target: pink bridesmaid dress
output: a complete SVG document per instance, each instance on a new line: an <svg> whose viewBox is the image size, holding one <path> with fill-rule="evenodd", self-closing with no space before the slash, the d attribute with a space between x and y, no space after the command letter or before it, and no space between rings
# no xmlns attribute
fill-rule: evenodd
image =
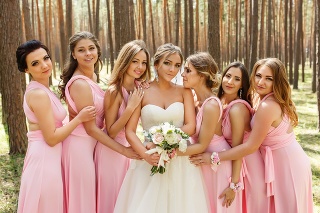
<svg viewBox="0 0 320 213"><path fill-rule="evenodd" d="M97 194L97 213L111 213L114 211L114 207L124 178L129 167L130 159L116 152L102 144L98 142L95 151L95 155ZM126 107L126 105L129 95L125 88L122 87L123 100L119 109L117 118L119 118L124 111ZM125 136L125 129L122 129L115 138L115 141L125 146L129 146Z"/></svg>
<svg viewBox="0 0 320 213"><path fill-rule="evenodd" d="M268 212L268 201L266 189L266 185L264 181L264 163L261 154L258 149L257 151L251 154L244 157L242 164L242 175L244 184L243 197L243 212L254 213L258 212L260 213L264 213ZM223 135L231 147L232 141L232 132L230 118L229 114L230 110L234 104L241 103L245 105L248 109L251 114L253 113L251 106L245 101L241 99L237 99L228 104L223 113L222 128ZM249 137L250 132L245 131L243 141L245 143Z"/></svg>
<svg viewBox="0 0 320 213"><path fill-rule="evenodd" d="M298 142L297 142L293 131L290 132L290 122L287 115L284 113L282 122L276 127L272 127L270 128L266 137L260 147L265 164L265 181L267 185L267 194L270 199L270 212L283 213L287 212L294 213L309 213L313 212L312 180L311 168L309 159ZM274 93L270 93L263 98L260 103L261 103ZM253 127L255 118L254 116L251 123Z"/></svg>
<svg viewBox="0 0 320 213"><path fill-rule="evenodd" d="M230 212L235 213L242 213L242 193L237 193L235 198L231 206L227 208L222 206L223 200L218 198L221 193L227 188L229 187L229 179L232 174L232 161L224 161L217 167L216 171L212 170L211 165L205 165L201 166L202 171L208 194L208 198L210 202L211 213L226 213ZM214 135L206 151L211 153L230 149L230 146L227 142L223 136ZM216 97L211 97L206 99L197 114L196 121L197 121L196 128L196 133L192 137L193 144L198 141L199 134L202 122L203 114L203 108L207 101L213 99L217 101L219 105L220 109L220 116L219 120L221 119L223 110L220 100Z"/></svg>
<svg viewBox="0 0 320 213"><path fill-rule="evenodd" d="M63 188L61 168L61 162L62 144L58 143L54 147L50 147L45 141L40 129L35 131L30 131L27 133L28 141L28 149L24 161L24 165L21 179L21 183L19 195L18 209L18 213L35 213L39 212L52 213L63 213ZM36 81L31 81L27 87L25 94L34 89L40 89L46 92L50 99L56 127L58 128L62 126L62 122L67 115L66 111L60 101L52 91ZM26 103L26 96L24 96L24 101L23 106L26 116L30 122L37 124L38 122L34 114Z"/></svg>
<svg viewBox="0 0 320 213"><path fill-rule="evenodd" d="M97 140L87 134L83 124L79 124L76 128L63 143L62 154L62 161L64 177L65 191L64 195L65 197L65 207L67 213L96 213L96 191L95 186L96 179L95 175L94 152ZM86 80L90 86L92 92L94 105L96 109L96 124L99 128L103 128L104 112L103 106L104 92L97 84L90 79L82 75L78 75L71 78L67 84L65 93L68 104L75 112L78 112L74 102L71 98L69 92L69 87L75 80L80 79Z"/></svg>

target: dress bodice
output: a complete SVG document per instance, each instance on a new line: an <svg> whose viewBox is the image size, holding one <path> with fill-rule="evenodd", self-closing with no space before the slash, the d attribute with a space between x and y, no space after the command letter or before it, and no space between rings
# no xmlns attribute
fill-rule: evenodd
<svg viewBox="0 0 320 213"><path fill-rule="evenodd" d="M167 122L171 123L177 127L182 127L184 123L184 104L180 102L173 102L168 108L164 109L156 105L150 104L145 105L141 110L141 118L142 126L144 130L147 130L154 126L158 125L164 122Z"/></svg>

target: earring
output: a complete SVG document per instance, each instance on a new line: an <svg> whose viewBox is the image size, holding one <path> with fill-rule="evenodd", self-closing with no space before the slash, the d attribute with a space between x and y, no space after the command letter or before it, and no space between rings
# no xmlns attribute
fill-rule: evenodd
<svg viewBox="0 0 320 213"><path fill-rule="evenodd" d="M157 83L159 81L158 76L157 70L155 70L155 79Z"/></svg>
<svg viewBox="0 0 320 213"><path fill-rule="evenodd" d="M242 87L239 91L239 96L241 100L242 98Z"/></svg>

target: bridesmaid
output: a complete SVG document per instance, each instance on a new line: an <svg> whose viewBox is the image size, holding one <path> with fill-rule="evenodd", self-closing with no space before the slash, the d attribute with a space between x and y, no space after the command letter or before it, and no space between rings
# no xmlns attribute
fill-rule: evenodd
<svg viewBox="0 0 320 213"><path fill-rule="evenodd" d="M269 199L268 212L313 213L312 190L312 178L310 160L296 140L293 130L293 127L297 125L298 119L295 106L291 98L291 88L288 81L285 67L283 63L276 58L266 58L256 62L253 68L250 80L251 85L249 91L254 97L253 101L255 112L251 122L252 131L246 143L241 144L227 151L211 154L215 157L212 164L217 165L220 161L231 160L236 160L254 152L259 149L262 153L265 165L265 175L264 180L267 186L267 195Z"/></svg>
<svg viewBox="0 0 320 213"><path fill-rule="evenodd" d="M18 213L40 212L53 213L63 213L63 187L61 169L61 160L62 146L61 142L81 123L94 119L95 111L95 107L86 107L70 122L63 126L63 121L67 114L63 106L59 100L49 87L49 78L52 72L52 64L49 51L47 47L37 40L32 40L24 43L17 48L16 57L19 71L30 74L31 80L26 89L24 97L23 106L27 119L29 130L27 134L28 140L28 147L24 162L19 196L18 209Z"/></svg>
<svg viewBox="0 0 320 213"><path fill-rule="evenodd" d="M126 139L124 128L126 124L136 108L141 102L143 95L143 90L138 85L140 81L150 79L150 58L149 53L145 47L145 43L141 40L134 40L124 45L120 52L111 75L109 86L106 92L104 100L105 123L107 134L112 138L113 138L124 146L130 146ZM97 213L113 212L116 200L121 186L130 162L128 158L116 152L100 143L98 143L95 150L95 158L97 181Z"/></svg>
<svg viewBox="0 0 320 213"><path fill-rule="evenodd" d="M223 135L229 144L233 147L247 141L251 130L250 123L252 111L251 102L251 96L247 94L250 86L249 81L249 76L246 67L240 62L233 62L227 66L222 74L222 82L219 87L218 96L225 107L224 110L222 124L222 129ZM264 163L261 154L258 150L253 153L244 157L243 162L242 171L245 190L244 188L243 210L249 212L261 212L259 213L267 212L267 201L266 186L263 180L264 174ZM237 168L241 168L241 159L233 161L233 169ZM240 177L233 174L232 177L232 182L238 182ZM229 187L222 195L230 191Z"/></svg>
<svg viewBox="0 0 320 213"><path fill-rule="evenodd" d="M94 149L98 141L121 154L131 158L140 158L130 147L126 147L110 138L108 135L103 132L104 109L103 105L104 93L96 82L97 77L94 71L100 61L101 49L97 40L90 32L83 31L77 33L70 38L69 43L69 57L61 77L63 83L59 86L61 93L61 98L65 99L68 105L70 120L83 108L91 105L95 105L97 115L95 120L86 122L79 125L63 143L62 161L64 172L65 196L66 210L70 213L92 213L96 212L96 182L94 158Z"/></svg>
<svg viewBox="0 0 320 213"><path fill-rule="evenodd" d="M214 90L219 86L219 78L218 73L219 69L216 63L210 54L205 52L199 52L188 57L185 64L184 71L182 74L184 87L188 88L192 88L195 92L197 98L196 107L197 114L196 119L197 119L196 132L192 137L193 144L187 148L187 152L179 154L188 155L192 155L190 158L191 163L201 166L203 176L205 181L211 208L211 212L233 212L242 213L242 193L235 193L241 191L242 187L239 181L239 177L241 168L241 164L236 167L232 167L231 161L226 161L218 168L212 168L210 165L210 158L208 161L204 161L202 157L203 154L196 154L198 153L220 151L230 149L229 145L223 136L221 127L222 117L222 106L220 101L216 96ZM231 189L221 200L219 196L229 185ZM235 177L237 179L231 179Z"/></svg>

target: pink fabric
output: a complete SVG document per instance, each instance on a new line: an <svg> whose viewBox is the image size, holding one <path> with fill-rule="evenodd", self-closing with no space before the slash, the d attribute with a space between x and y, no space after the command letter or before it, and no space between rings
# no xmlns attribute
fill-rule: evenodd
<svg viewBox="0 0 320 213"><path fill-rule="evenodd" d="M114 208L118 195L121 186L124 178L129 166L130 160L126 157L114 151L100 143L98 143L95 150L95 158L97 185L97 213L113 212ZM119 109L117 118L119 118L125 110L129 95L125 88L122 87L123 100ZM129 146L125 136L125 129L122 129L115 138L117 142L125 146Z"/></svg>
<svg viewBox="0 0 320 213"><path fill-rule="evenodd" d="M18 213L40 212L53 213L63 213L63 189L61 167L61 160L62 144L60 143L51 148L44 140L41 130L36 131L30 131L27 133L28 141L28 147L24 162L23 172L22 173L20 190L19 194ZM63 106L54 93L43 85L35 81L31 81L27 87L25 94L34 89L42 89L47 93L51 101L51 105L54 116L56 127L58 128L62 126L62 122L67 114ZM27 104L24 95L24 101L23 105L26 116L32 123L37 123L36 117Z"/></svg>
<svg viewBox="0 0 320 213"><path fill-rule="evenodd" d="M97 141L87 134L82 124L80 124L63 143L62 164L63 164L65 191L65 204L66 212L71 213L81 213L96 212L95 168L94 161L94 151ZM103 127L104 112L103 107L103 103L104 93L98 85L90 79L82 75L78 75L71 78L67 84L65 93L68 104L76 113L77 111L74 102L71 98L69 92L69 87L75 80L80 79L86 80L92 90L94 106L96 107L96 124L99 128Z"/></svg>
<svg viewBox="0 0 320 213"><path fill-rule="evenodd" d="M242 174L243 180L245 187L243 191L244 195L243 204L243 211L249 213L253 212L257 212L261 213L268 212L268 200L266 190L266 185L264 181L264 163L261 154L258 149L257 151L243 158L242 167ZM251 115L253 111L249 103L241 99L237 99L228 104L228 105L224 110L222 124L222 129L223 135L231 147L232 141L232 133L230 117L229 113L231 108L234 104L241 103L245 105L248 109ZM246 142L250 135L250 132L245 132L244 135L243 142Z"/></svg>
<svg viewBox="0 0 320 213"><path fill-rule="evenodd" d="M236 197L231 206L227 208L222 206L223 199L218 198L221 193L227 188L229 187L229 179L232 174L232 165L231 161L223 161L218 167L216 172L212 170L210 165L201 166L202 171L208 194L208 198L210 202L211 212L214 213L222 213L233 212L242 213L242 193L237 193ZM229 145L223 136L214 135L206 151L209 152L218 152L230 149ZM220 109L220 116L219 121L222 117L222 106L220 100L216 97L207 98L199 110L196 118L197 122L196 127L196 133L192 137L192 142L198 142L199 132L200 132L203 116L203 108L207 101L213 99L217 101L219 105Z"/></svg>
<svg viewBox="0 0 320 213"><path fill-rule="evenodd" d="M287 133L288 129L290 129L290 122L286 114L284 114L283 119L279 125L275 128L271 127L260 148L265 162L265 181L268 187L268 195L270 198L270 212L278 212L307 213L313 212L312 183L312 178L310 160L296 140L293 132ZM260 103L261 103L274 93L271 93L264 97ZM254 125L254 116L250 125Z"/></svg>

